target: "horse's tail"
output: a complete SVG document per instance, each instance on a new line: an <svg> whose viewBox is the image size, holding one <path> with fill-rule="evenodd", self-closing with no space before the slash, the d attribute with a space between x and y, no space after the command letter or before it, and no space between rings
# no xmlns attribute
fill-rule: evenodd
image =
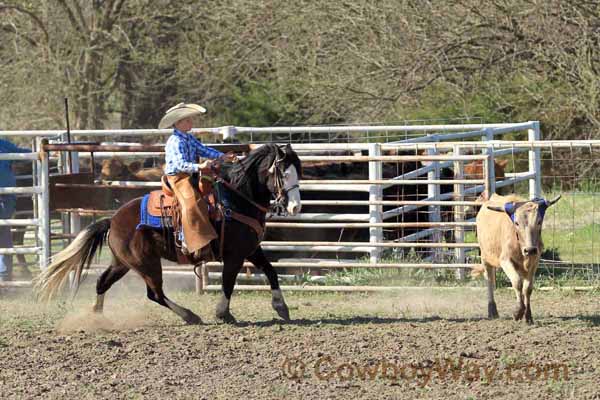
<svg viewBox="0 0 600 400"><path fill-rule="evenodd" d="M80 283L82 271L89 266L96 252L99 251L106 240L110 225L110 219L104 219L87 227L79 233L72 243L53 257L49 266L40 273L34 280L34 290L39 300L48 301L52 299L60 290L68 279L70 272L75 271L77 286Z"/></svg>

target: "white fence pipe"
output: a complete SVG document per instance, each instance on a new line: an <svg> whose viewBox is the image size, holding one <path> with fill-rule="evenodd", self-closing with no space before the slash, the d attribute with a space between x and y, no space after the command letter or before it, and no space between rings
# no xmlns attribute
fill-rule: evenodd
<svg viewBox="0 0 600 400"><path fill-rule="evenodd" d="M436 268L439 266L442 268L470 268L478 264L443 263L439 264L427 263L379 263L375 265L369 263L351 262L322 261L316 260L313 262L273 262L272 265L278 268L365 268L370 269L379 268L383 269L390 268ZM209 267L223 267L223 264L219 262L210 262L206 264ZM242 267L254 267L253 263L245 262Z"/></svg>
<svg viewBox="0 0 600 400"><path fill-rule="evenodd" d="M0 248L0 254L5 255L10 255L31 254L38 254L44 250L42 248L34 247L20 247L18 248Z"/></svg>
<svg viewBox="0 0 600 400"><path fill-rule="evenodd" d="M387 184L391 186L398 185L423 185L427 184L444 185L452 185L456 183L471 184L481 184L486 181L483 179L465 179L461 180L445 179L425 179L417 180L413 179L405 180L380 179L378 180L300 180L301 190L302 188L302 184L319 185L358 184L379 185L383 185Z"/></svg>
<svg viewBox="0 0 600 400"><path fill-rule="evenodd" d="M460 223L465 221L465 216L464 207L457 205L453 207L454 218L455 222ZM454 241L458 243L463 243L465 240L465 230L463 226L457 226L454 230ZM464 173L463 164L459 161L454 161L454 178L459 180L464 178ZM464 184L455 184L453 189L456 197L459 201L464 201ZM460 263L464 263L466 258L465 250L461 248L456 248L455 253L456 261ZM463 281L466 277L466 273L465 269L458 269L456 272L456 278ZM461 147L455 146L453 154L458 156L461 155Z"/></svg>
<svg viewBox="0 0 600 400"><path fill-rule="evenodd" d="M531 125L530 121L522 123L484 124L429 125L388 125L346 126L306 126L284 127L227 127L194 128L191 133L207 132L216 135L221 135L225 128L234 128L237 134L244 133L285 133L289 134L300 133L340 133L405 132L419 132L464 131L491 128L499 129L501 135L503 128L509 131L529 129ZM172 129L115 129L111 130L70 130L71 137L82 136L135 136L158 135L168 135L172 133ZM0 131L0 136L43 137L58 137L64 134L64 130L32 130L28 131Z"/></svg>
<svg viewBox="0 0 600 400"><path fill-rule="evenodd" d="M484 150L484 153L488 155L488 159L482 162L487 163L487 183L490 197L496 190L496 179L495 172L494 151L493 147L489 146L488 148ZM485 129L486 141L489 142L493 140L493 130L489 128Z"/></svg>
<svg viewBox="0 0 600 400"><path fill-rule="evenodd" d="M428 206L429 216L429 222L439 223L441 220L440 206L431 205ZM439 201L440 191L440 186L430 182L427 187L428 194L428 198L430 198L434 201ZM436 161L432 162L433 169L428 172L428 181L432 182L440 180L440 170L439 165ZM436 229L433 233L433 242L441 242L441 232ZM439 261L440 253L436 248L433 253L433 260ZM428 149L426 153L430 156L437 156L437 150L433 149Z"/></svg>
<svg viewBox="0 0 600 400"><path fill-rule="evenodd" d="M450 228L476 226L472 223L463 221L457 222L448 222L440 221L438 222L397 222L383 223L385 222L367 223L304 223L282 222L267 222L267 227L280 228L298 228L302 229L309 228L317 228L321 229L336 228L369 228L373 227L388 228L415 227L437 227L435 228L448 227Z"/></svg>
<svg viewBox="0 0 600 400"><path fill-rule="evenodd" d="M238 135L240 133L347 133L396 132L420 132L459 131L484 129L488 127L493 128L505 128L513 130L521 130L528 129L531 125L530 121L525 123L481 124L467 124L445 125L403 125L347 126L313 126L291 127L266 127L262 128L244 127L236 127Z"/></svg>
<svg viewBox="0 0 600 400"><path fill-rule="evenodd" d="M81 219L80 215L76 212L70 212L69 215L69 232L72 234L78 234L81 230ZM71 152L72 161L72 165L70 167L71 170L70 173L76 174L80 172L79 153L77 152Z"/></svg>
<svg viewBox="0 0 600 400"><path fill-rule="evenodd" d="M0 220L0 226L15 226L13 227L22 226L38 226L39 224L39 220L37 219L2 219L4 220Z"/></svg>
<svg viewBox="0 0 600 400"><path fill-rule="evenodd" d="M38 160L38 156L39 157L37 153L0 153L0 161L5 160L15 161L22 160L29 160L34 161Z"/></svg>
<svg viewBox="0 0 600 400"><path fill-rule="evenodd" d="M42 192L44 188L40 187L4 187L0 188L0 195L5 194L38 194Z"/></svg>
<svg viewBox="0 0 600 400"><path fill-rule="evenodd" d="M381 161L372 161L368 163L369 169L369 181L377 181L382 179L383 173ZM369 222L372 224L382 223L382 206L373 204L374 205L369 205ZM371 185L369 189L369 201L373 202L382 201L382 190L381 186L369 183ZM380 243L383 239L383 231L381 227L371 226L369 230L370 243ZM371 143L369 146L369 158L377 158L381 156L381 146L377 143ZM370 263L376 263L379 261L381 252L376 247L370 251Z"/></svg>
<svg viewBox="0 0 600 400"><path fill-rule="evenodd" d="M261 249L268 251L276 251L297 252L301 251L318 252L332 252L336 253L340 252L359 253L365 253L370 254L374 248L361 246L357 247L347 246L330 246L320 245L316 241L314 246L305 246L301 247L297 246L279 246L261 245Z"/></svg>
<svg viewBox="0 0 600 400"><path fill-rule="evenodd" d="M45 269L48 264L51 255L50 226L49 195L49 165L48 154L40 151L40 159L37 164L38 181L40 186L43 190L38 194L37 199L38 215L37 217L40 221L38 232L38 242L41 249L39 260L39 265L41 270ZM38 149L42 148L42 141L38 139Z"/></svg>
<svg viewBox="0 0 600 400"><path fill-rule="evenodd" d="M353 247L368 247L391 248L398 248L417 247L440 248L471 248L478 247L478 244L474 243L457 243L425 242L416 244L414 243L396 243L386 242L382 243L362 242L318 242L320 246L330 246ZM313 242L291 241L263 241L261 245L273 247L295 247L299 249L306 247L311 247L315 246Z"/></svg>
<svg viewBox="0 0 600 400"><path fill-rule="evenodd" d="M370 221L370 214L344 214L322 213L301 213L294 216L273 216L269 219L272 221Z"/></svg>
<svg viewBox="0 0 600 400"><path fill-rule="evenodd" d="M395 162L432 161L454 161L458 160L463 161L473 161L486 159L486 157L481 155L464 155L460 156L446 155L440 155L436 152L428 155L418 155L388 156L384 155L376 156L368 155L370 156L300 156L300 161L315 162L329 161L336 162L371 162L375 161L388 162ZM381 147L383 145L377 144Z"/></svg>
<svg viewBox="0 0 600 400"><path fill-rule="evenodd" d="M387 142L392 144L397 143L412 143L416 144L421 143L430 143L435 142L455 140L473 138L482 136L482 129L473 131L457 133L451 133L439 134L437 133L419 137L401 140L397 141Z"/></svg>
<svg viewBox="0 0 600 400"><path fill-rule="evenodd" d="M306 200L302 199L302 205L321 205L342 206L371 205L371 204L392 206L393 205L429 205L452 206L470 206L478 204L474 201L425 201L417 200L413 201L407 200L406 201L400 200L397 201L393 200L387 200L372 202L365 200Z"/></svg>
<svg viewBox="0 0 600 400"><path fill-rule="evenodd" d="M541 197L541 152L539 148L537 149L533 149L529 151L529 172L535 174L529 181L529 195L531 199L538 197ZM539 122L534 122L532 129L528 130L529 141L539 141L541 136Z"/></svg>

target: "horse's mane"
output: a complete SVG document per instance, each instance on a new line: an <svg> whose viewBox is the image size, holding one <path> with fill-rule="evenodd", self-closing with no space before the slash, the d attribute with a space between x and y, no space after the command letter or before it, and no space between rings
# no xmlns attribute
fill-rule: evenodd
<svg viewBox="0 0 600 400"><path fill-rule="evenodd" d="M268 170L274 162L275 158L279 151L285 151L285 156L284 163L287 165L291 164L295 166L299 176L301 173L301 164L297 155L292 151L283 150L274 144L265 144L250 152L246 158L235 164L231 168L228 174L229 182L239 189L248 184L252 187L258 182L251 181L257 176L266 176Z"/></svg>

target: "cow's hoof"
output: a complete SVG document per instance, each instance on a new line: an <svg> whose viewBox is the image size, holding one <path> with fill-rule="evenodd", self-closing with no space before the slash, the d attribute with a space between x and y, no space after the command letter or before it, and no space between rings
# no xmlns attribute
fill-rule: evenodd
<svg viewBox="0 0 600 400"><path fill-rule="evenodd" d="M513 316L516 322L522 319L525 311L525 308L523 307L517 307L514 312L513 315Z"/></svg>
<svg viewBox="0 0 600 400"><path fill-rule="evenodd" d="M533 325L534 323L531 313L530 309L526 309L525 316L526 323L529 325Z"/></svg>
<svg viewBox="0 0 600 400"><path fill-rule="evenodd" d="M491 319L495 319L499 318L499 313L498 315L497 307L495 302L492 302L488 303L488 318Z"/></svg>

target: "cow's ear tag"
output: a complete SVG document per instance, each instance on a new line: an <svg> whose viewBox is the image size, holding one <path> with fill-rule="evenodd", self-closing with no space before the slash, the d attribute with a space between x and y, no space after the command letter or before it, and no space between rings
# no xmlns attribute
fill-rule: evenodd
<svg viewBox="0 0 600 400"><path fill-rule="evenodd" d="M545 213L548 207L548 203L545 199L541 198L535 198L533 201L538 204L538 213L541 220L543 220L545 216Z"/></svg>
<svg viewBox="0 0 600 400"><path fill-rule="evenodd" d="M510 202L511 203L505 203L504 208L506 212L510 217L513 222L515 222L515 217L514 213L516 209L516 205L514 203Z"/></svg>
<svg viewBox="0 0 600 400"><path fill-rule="evenodd" d="M545 213L548 207L546 201L542 202L544 203L539 203L538 209L538 213L541 220L543 220L545 216Z"/></svg>

